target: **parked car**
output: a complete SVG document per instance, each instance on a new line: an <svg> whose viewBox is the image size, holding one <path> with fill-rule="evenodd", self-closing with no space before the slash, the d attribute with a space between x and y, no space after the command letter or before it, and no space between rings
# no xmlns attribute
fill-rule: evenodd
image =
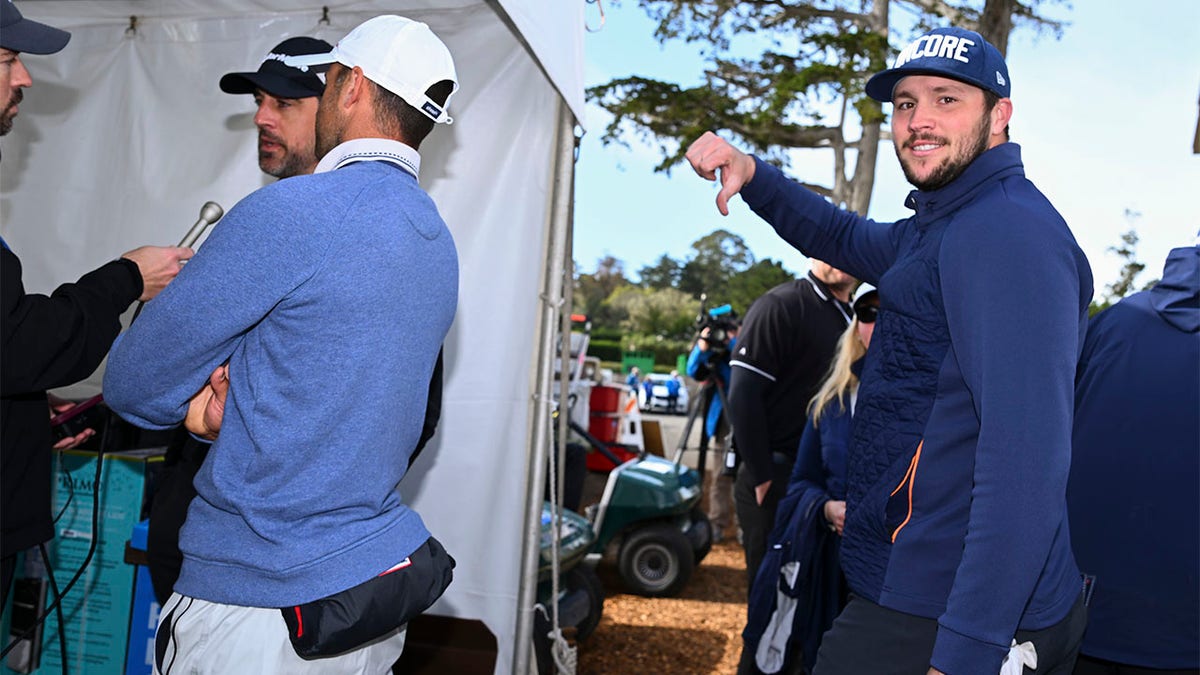
<svg viewBox="0 0 1200 675"><path fill-rule="evenodd" d="M688 408L688 392L679 376L651 373L644 378L638 392L639 407L644 411L663 411L669 413L686 413ZM676 396L672 397L672 391L677 392Z"/></svg>

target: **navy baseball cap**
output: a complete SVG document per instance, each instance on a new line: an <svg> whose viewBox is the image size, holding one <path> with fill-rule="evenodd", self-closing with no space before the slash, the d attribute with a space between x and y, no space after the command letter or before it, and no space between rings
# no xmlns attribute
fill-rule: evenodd
<svg viewBox="0 0 1200 675"><path fill-rule="evenodd" d="M999 51L976 32L954 27L932 29L901 50L891 68L871 76L866 85L866 94L879 102L891 102L894 88L902 78L912 75L936 75L964 82L994 93L1002 98L1009 98L1011 89L1006 63Z"/></svg>
<svg viewBox="0 0 1200 675"><path fill-rule="evenodd" d="M71 36L69 32L24 18L11 0L0 0L0 47L16 52L43 55L56 53L65 47Z"/></svg>
<svg viewBox="0 0 1200 675"><path fill-rule="evenodd" d="M323 75L311 68L302 70L285 64L284 58L301 55L322 54L331 51L333 46L324 40L308 37L294 37L281 42L267 56L256 72L228 73L221 78L219 85L222 91L232 94L249 94L260 88L273 96L284 98L303 98L323 95L325 83ZM322 73L326 69L317 69Z"/></svg>

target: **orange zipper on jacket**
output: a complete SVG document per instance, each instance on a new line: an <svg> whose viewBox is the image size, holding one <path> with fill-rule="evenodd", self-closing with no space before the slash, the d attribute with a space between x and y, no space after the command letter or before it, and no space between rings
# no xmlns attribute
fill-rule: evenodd
<svg viewBox="0 0 1200 675"><path fill-rule="evenodd" d="M913 507L912 503L913 487L916 472L920 459L923 446L923 439L919 444L916 450L904 477L898 486L891 492L890 496L894 496L903 489L906 483L908 484L907 495L908 506L906 516L893 532L891 536L892 544L896 541L897 536L910 520L912 515Z"/></svg>

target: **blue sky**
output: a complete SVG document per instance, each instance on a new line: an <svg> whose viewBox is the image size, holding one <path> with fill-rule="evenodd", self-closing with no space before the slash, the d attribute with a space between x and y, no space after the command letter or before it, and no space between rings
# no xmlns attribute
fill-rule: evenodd
<svg viewBox="0 0 1200 675"><path fill-rule="evenodd" d="M1120 260L1106 251L1131 224L1125 210L1141 213L1134 222L1141 237L1137 257L1148 266L1139 281L1158 277L1169 249L1194 243L1200 226L1200 156L1191 153L1200 93L1200 3L1190 0L1155 0L1143 3L1075 2L1073 10L1056 10L1069 23L1061 40L1022 29L1014 33L1007 52L1014 100L1013 140L1021 145L1027 173L1064 216L1092 265L1097 295L1118 275ZM737 198L731 201L731 215L723 218L715 209L716 188L683 165L666 174L652 172L659 159L657 148L632 142L632 148L602 145L599 138L608 119L603 110L590 105L576 173L575 258L584 271L593 271L597 260L608 253L624 261L629 277L665 253L679 260L688 257L691 242L720 227L742 236L758 258L773 258L795 273L807 269L806 259L785 243ZM589 86L632 74L694 85L700 81L701 62L696 46L676 42L661 46L653 39L653 24L633 0L601 0L606 18L602 30L586 35L586 81ZM911 187L904 181L889 142L880 151L870 217L891 221L909 215L901 203ZM812 182L830 184L832 160L828 152L808 150L794 153L791 175ZM587 4L587 19L594 29L599 23L597 4Z"/></svg>

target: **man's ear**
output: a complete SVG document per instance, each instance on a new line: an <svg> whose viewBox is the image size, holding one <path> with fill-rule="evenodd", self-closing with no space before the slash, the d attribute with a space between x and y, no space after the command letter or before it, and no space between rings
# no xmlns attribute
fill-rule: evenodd
<svg viewBox="0 0 1200 675"><path fill-rule="evenodd" d="M367 79L362 71L361 67L355 66L350 72L345 84L339 94L339 104L345 108L350 108L360 100L364 100L367 95Z"/></svg>
<svg viewBox="0 0 1200 675"><path fill-rule="evenodd" d="M1006 127L1008 127L1013 114L1013 106L1010 98L1000 98L991 111L991 124L990 133L993 135L1003 135Z"/></svg>

